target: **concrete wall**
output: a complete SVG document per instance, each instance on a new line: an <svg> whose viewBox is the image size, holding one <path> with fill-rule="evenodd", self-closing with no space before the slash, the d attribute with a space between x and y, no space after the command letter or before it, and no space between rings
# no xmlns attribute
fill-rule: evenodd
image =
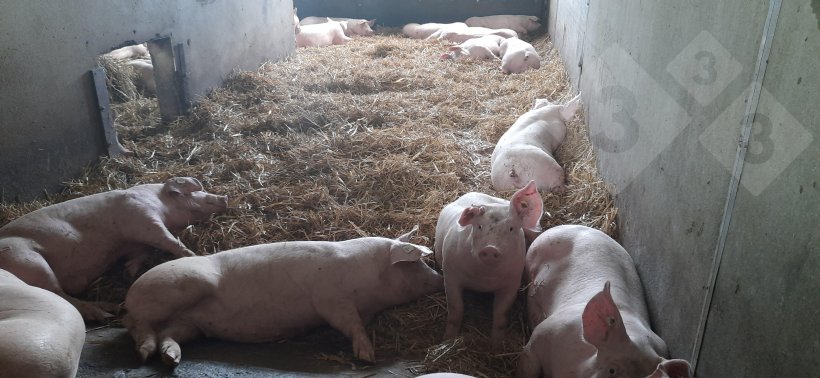
<svg viewBox="0 0 820 378"><path fill-rule="evenodd" d="M385 26L399 26L413 22L421 23L430 22L462 22L468 17L502 14L540 15L544 13L545 1L540 0L383 0L294 0L294 4L298 9L298 16L302 18L310 16L377 19L377 24Z"/></svg>
<svg viewBox="0 0 820 378"><path fill-rule="evenodd" d="M697 360L698 377L742 377L805 376L820 371L820 246L819 240L820 180L820 106L820 64L820 30L817 13L807 0L783 1L774 31L767 67L758 69L770 1L729 0L717 2L552 0L549 9L549 30L564 59L573 83L583 91L589 132L596 150L600 171L615 193L623 244L633 256L644 284L654 327L667 342L674 357ZM747 106L754 119L747 156L736 165L743 170L739 185L732 191L731 180ZM765 74L759 97L749 95L757 73ZM717 271L712 302L706 302L711 293L713 271Z"/></svg>
<svg viewBox="0 0 820 378"><path fill-rule="evenodd" d="M280 59L293 51L292 0L255 0L251 1L209 0L166 1L162 0L58 1L30 0L26 1L0 0L0 110L0 200L28 199L45 191L57 191L60 183L79 175L83 167L105 152L105 144L89 70L95 66L96 56L129 41L141 42L161 36L171 36L174 43L182 43L186 60L186 88L181 89L194 100L216 86L235 68L254 69L263 61Z"/></svg>

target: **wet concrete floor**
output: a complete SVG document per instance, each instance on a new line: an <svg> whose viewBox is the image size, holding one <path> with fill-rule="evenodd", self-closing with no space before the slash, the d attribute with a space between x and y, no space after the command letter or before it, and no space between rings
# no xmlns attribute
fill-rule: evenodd
<svg viewBox="0 0 820 378"><path fill-rule="evenodd" d="M347 339L328 327L311 332L311 336L278 343L245 344L205 339L182 345L182 361L175 369L164 366L158 357L153 358L143 365L135 349L133 340L124 328L96 328L92 326L88 330L77 377L317 377L410 377L415 376L410 369L419 362L405 361L377 355L377 363L371 366L360 362L351 363L348 359L352 354L352 347Z"/></svg>

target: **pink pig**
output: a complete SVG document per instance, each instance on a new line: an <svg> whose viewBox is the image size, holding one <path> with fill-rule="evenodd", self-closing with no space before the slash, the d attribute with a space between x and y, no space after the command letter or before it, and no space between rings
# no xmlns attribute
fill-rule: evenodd
<svg viewBox="0 0 820 378"><path fill-rule="evenodd" d="M318 17L310 16L312 17L307 17L298 22L300 26L320 24L328 22L328 20L339 22L343 29L345 35L349 37L356 35L369 36L374 34L372 28L375 24L375 19L372 20L360 19L325 17Z"/></svg>
<svg viewBox="0 0 820 378"><path fill-rule="evenodd" d="M344 44L353 39L345 35L343 25L339 22L328 19L326 23L307 25L297 27L296 42L296 47L320 47Z"/></svg>
<svg viewBox="0 0 820 378"><path fill-rule="evenodd" d="M474 27L448 26L440 29L427 37L426 39L430 40L434 39L441 40L445 40L456 43L461 43L473 38L477 38L489 35L496 35L505 38L514 38L518 36L516 32L510 29L492 29L481 27Z"/></svg>
<svg viewBox="0 0 820 378"><path fill-rule="evenodd" d="M500 44L505 38L497 35L488 35L478 38L470 39L458 45L449 47L450 53L443 54L439 57L442 59L450 59L469 58L481 60L486 59L498 59Z"/></svg>
<svg viewBox="0 0 820 378"><path fill-rule="evenodd" d="M79 312L69 303L54 293L28 285L10 273L0 269L0 377L74 377L77 371L81 353L85 339L85 325Z"/></svg>
<svg viewBox="0 0 820 378"><path fill-rule="evenodd" d="M70 296L80 294L118 260L124 258L128 260L125 266L134 275L151 247L168 252L178 257L195 255L174 236L193 222L204 220L227 209L227 197L206 193L198 180L188 177L175 177L162 184L148 184L86 196L42 208L25 215L0 228L0 268L9 271L28 284L49 290L61 296L75 306L86 319L101 320L112 315L101 308L116 309L114 304L84 302Z"/></svg>
<svg viewBox="0 0 820 378"><path fill-rule="evenodd" d="M534 180L539 190L560 192L564 190L564 170L553 157L556 149L564 140L566 132L565 122L573 117L579 106L580 94L563 105L554 105L543 99L537 99L532 109L519 117L516 121L498 141L491 157L491 177L493 188L497 190L510 190L519 188L529 181Z"/></svg>
<svg viewBox="0 0 820 378"><path fill-rule="evenodd" d="M501 43L500 50L502 60L501 69L504 74L515 73L521 73L530 68L535 69L540 68L540 57L534 47L530 44L517 38L509 38Z"/></svg>
<svg viewBox="0 0 820 378"><path fill-rule="evenodd" d="M492 340L494 346L499 346L506 328L508 312L515 299L521 283L525 256L525 230L538 231L543 204L534 182L514 193L510 201L475 192L467 193L443 208L437 222L434 248L436 253L436 259L441 265L444 276L448 314L444 340L458 336L463 316L463 305L462 290L467 289L474 291L494 293Z"/></svg>
<svg viewBox="0 0 820 378"><path fill-rule="evenodd" d="M528 293L528 320L533 331L519 358L518 377L525 377L660 377L692 377L691 368L685 360L666 360L667 348L663 340L651 330L642 287L631 257L619 244L602 232L585 226L563 225L546 230L530 245L526 259L526 277L530 283Z"/></svg>
<svg viewBox="0 0 820 378"><path fill-rule="evenodd" d="M214 254L173 260L157 266L142 275L129 290L125 302L127 313L123 321L135 340L138 351L144 361L159 350L166 365L177 365L181 358L180 344L202 336L242 342L264 342L287 338L307 329L327 323L352 340L354 355L361 360L374 361L374 349L363 326L379 311L443 289L443 278L420 259L432 253L428 248L407 242L416 229L396 239L369 237L337 242L319 241L303 241L283 242L244 247Z"/></svg>
<svg viewBox="0 0 820 378"><path fill-rule="evenodd" d="M465 22L468 26L475 27L483 27L499 29L500 28L506 28L511 29L520 34L524 34L532 32L536 30L541 26L539 22L539 17L535 16L517 15L491 15L493 16L473 17L468 18Z"/></svg>
<svg viewBox="0 0 820 378"><path fill-rule="evenodd" d="M467 28L466 23L457 22L455 23L427 23L423 24L411 23L405 25L402 29L403 34L414 39L425 39L443 28L452 29Z"/></svg>

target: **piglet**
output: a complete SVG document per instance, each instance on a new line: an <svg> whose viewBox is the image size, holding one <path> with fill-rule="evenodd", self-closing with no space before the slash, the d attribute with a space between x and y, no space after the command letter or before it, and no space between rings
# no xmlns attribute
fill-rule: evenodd
<svg viewBox="0 0 820 378"><path fill-rule="evenodd" d="M664 341L650 329L643 289L631 257L619 244L602 232L588 227L576 225L563 225L546 230L530 245L526 259L526 277L529 282L527 303L529 324L534 329L519 358L518 377L525 377L662 377L692 377L691 368L685 360L664 360L668 352Z"/></svg>
<svg viewBox="0 0 820 378"><path fill-rule="evenodd" d="M475 27L484 27L496 29L504 28L511 29L520 34L524 34L536 31L541 26L539 22L539 17L535 16L519 15L490 15L492 16L473 17L468 18L465 22L468 26Z"/></svg>
<svg viewBox="0 0 820 378"><path fill-rule="evenodd" d="M414 230L396 239L369 237L337 242L321 241L299 241L274 243L234 249L207 256L178 259L159 265L142 275L128 291L125 302L127 312L123 321L136 343L137 349L144 361L159 350L164 363L177 366L181 357L180 344L202 336L242 342L267 342L289 337L307 329L327 323L352 340L354 354L358 359L374 362L374 349L363 327L375 314L385 309L443 289L443 278L420 259L433 252L425 247L408 242Z"/></svg>
<svg viewBox="0 0 820 378"><path fill-rule="evenodd" d="M441 29L446 28L452 30L468 27L465 23L457 22L455 23L424 23L426 24L411 23L404 25L402 29L403 34L414 39L425 39L427 38Z"/></svg>
<svg viewBox="0 0 820 378"><path fill-rule="evenodd" d="M536 99L532 109L519 117L513 125L502 136L498 141L491 157L491 179L494 190L510 190L522 187L525 183L534 180L539 190L561 192L565 189L565 177L563 169L554 158L554 152L564 139L566 132L565 122L571 119L579 108L580 94L563 105L554 105L543 99Z"/></svg>
<svg viewBox="0 0 820 378"><path fill-rule="evenodd" d="M506 74L515 73L521 73L531 68L536 69L540 68L540 57L534 47L529 43L517 38L508 38L500 44L500 52L502 60L501 71Z"/></svg>
<svg viewBox="0 0 820 378"><path fill-rule="evenodd" d="M344 44L353 39L345 35L343 25L339 22L328 19L325 23L309 25L300 25L297 27L296 40L296 47L320 47Z"/></svg>
<svg viewBox="0 0 820 378"><path fill-rule="evenodd" d="M444 340L458 336L463 316L463 302L462 293L464 289L481 292L489 292L494 294L492 338L493 347L498 347L505 333L508 312L514 301L521 283L526 249L524 231L538 231L543 205L534 181L514 193L510 201L475 192L467 193L443 208L437 221L434 248L437 260L441 266L444 276L448 314Z"/></svg>
<svg viewBox="0 0 820 378"><path fill-rule="evenodd" d="M470 39L458 45L449 47L450 52L440 56L441 59L451 59L468 58L480 60L491 59L498 59L500 44L505 38L497 35L489 35L478 38Z"/></svg>
<svg viewBox="0 0 820 378"><path fill-rule="evenodd" d="M517 37L517 33L510 29L492 29L481 27L472 27L448 26L440 29L427 37L428 40L445 40L456 43L461 43L474 38L478 38L489 35L496 35L505 38L512 38Z"/></svg>
<svg viewBox="0 0 820 378"><path fill-rule="evenodd" d="M198 179L187 177L174 177L161 184L148 184L86 196L42 208L25 215L0 228L0 268L9 271L28 284L51 291L63 297L77 308L85 319L102 320L112 315L102 308L115 309L113 304L85 302L69 296L79 294L121 258L127 259L126 267L132 275L136 273L151 247L168 252L177 257L195 255L174 236L193 222L205 220L215 213L221 213L227 209L227 197L206 193Z"/></svg>
<svg viewBox="0 0 820 378"><path fill-rule="evenodd" d="M69 303L54 293L28 285L7 271L0 269L0 377L74 377L77 371L80 357L85 338L85 325L79 312ZM0 254L7 252L0 248Z"/></svg>
<svg viewBox="0 0 820 378"><path fill-rule="evenodd" d="M375 19L371 20L346 18L322 17L318 17L310 16L312 17L307 17L299 21L300 26L320 24L329 22L327 20L335 21L340 23L346 36L353 37L354 35L369 36L374 34L372 28L375 24Z"/></svg>

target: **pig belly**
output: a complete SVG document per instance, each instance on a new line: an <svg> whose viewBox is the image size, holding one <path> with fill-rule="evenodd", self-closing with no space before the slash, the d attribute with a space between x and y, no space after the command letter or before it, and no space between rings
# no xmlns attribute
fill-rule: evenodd
<svg viewBox="0 0 820 378"><path fill-rule="evenodd" d="M309 329L324 324L324 320L320 318L310 303L300 303L289 298L269 303L258 303L249 302L239 306L231 303L231 298L219 298L192 309L182 318L187 318L207 337L240 342L269 342L291 337Z"/></svg>

